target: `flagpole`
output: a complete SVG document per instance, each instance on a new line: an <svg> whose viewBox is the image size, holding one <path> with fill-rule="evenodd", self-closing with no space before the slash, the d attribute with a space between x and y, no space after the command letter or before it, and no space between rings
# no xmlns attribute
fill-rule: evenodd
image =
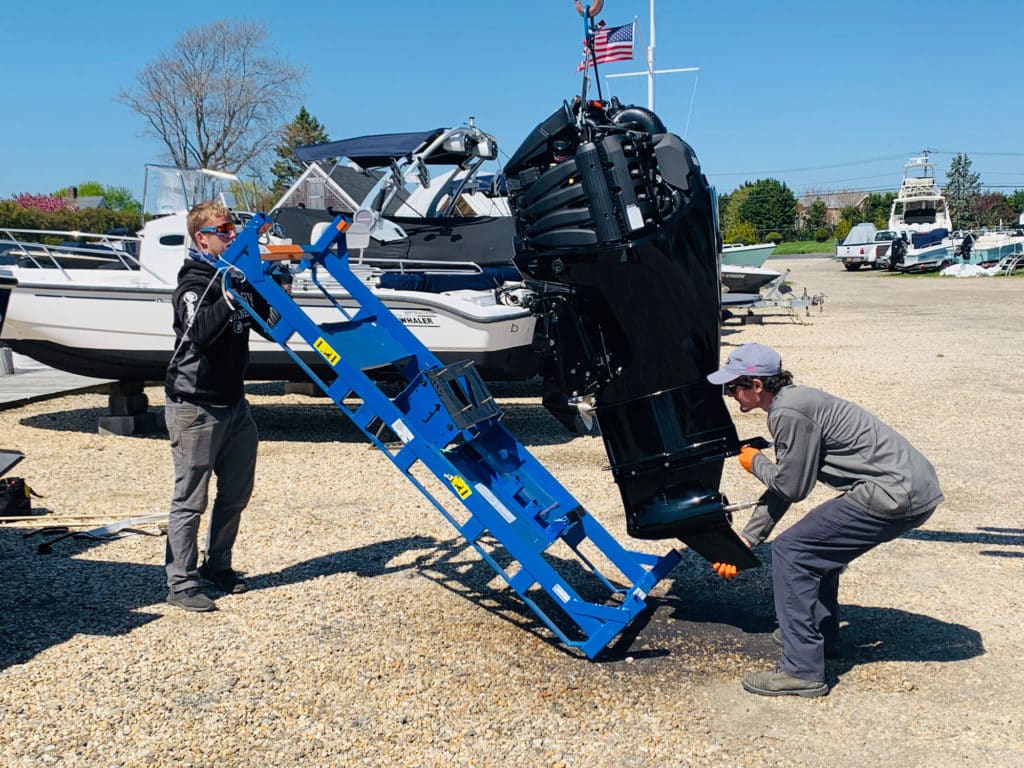
<svg viewBox="0 0 1024 768"><path fill-rule="evenodd" d="M655 20L654 9L655 0L650 0L650 42L647 55L648 83L648 109L654 112L654 82L655 60Z"/></svg>
<svg viewBox="0 0 1024 768"><path fill-rule="evenodd" d="M621 73L606 75L607 79L620 77L647 76L648 80L648 109L654 111L654 85L655 75L686 72L698 72L700 67L690 67L659 70L655 69L655 33L654 0L650 0L650 42L647 52L647 67L645 72ZM634 21L634 26L639 22Z"/></svg>

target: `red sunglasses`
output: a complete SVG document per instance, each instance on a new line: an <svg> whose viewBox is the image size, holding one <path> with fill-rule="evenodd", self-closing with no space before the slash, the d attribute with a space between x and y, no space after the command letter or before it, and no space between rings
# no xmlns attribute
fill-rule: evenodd
<svg viewBox="0 0 1024 768"><path fill-rule="evenodd" d="M198 230L199 233L222 235L228 235L236 233L235 224L228 222L215 226L205 227Z"/></svg>

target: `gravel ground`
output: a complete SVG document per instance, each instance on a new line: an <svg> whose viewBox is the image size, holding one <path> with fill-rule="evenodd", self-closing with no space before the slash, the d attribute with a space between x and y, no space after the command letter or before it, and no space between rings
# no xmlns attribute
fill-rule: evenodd
<svg viewBox="0 0 1024 768"><path fill-rule="evenodd" d="M947 500L926 527L858 559L843 579L845 659L830 664L831 695L815 700L752 697L740 688L742 674L774 665L773 613L767 568L725 583L689 553L649 599L653 610L594 663L559 645L424 499L323 399L281 394L280 385L253 385L250 395L263 438L256 490L236 550L236 566L247 571L252 589L245 595L220 597L214 614L191 615L163 603L163 538L136 536L101 544L63 540L49 557L36 554L35 525L0 525L0 766L717 766L1018 766L1024 762L1021 590L1024 550L1019 453L1010 438L1021 433L1020 398L1024 391L1024 280L903 277L879 273L847 273L826 258L791 258L768 262L791 270L795 286L827 294L824 310L799 323L777 311L761 325L726 326L722 353L750 340L773 344L798 380L859 402L908 436L937 466ZM111 519L165 512L173 478L166 435L120 439L95 433L106 397L85 393L0 412L2 444L28 454L15 471L46 497L36 503L56 514L108 514ZM599 437L566 435L525 385L495 386L511 430L621 541L627 541L621 508ZM722 486L733 501L757 496L760 484L729 461ZM740 414L732 407L741 436L765 433L763 413ZM821 486L783 521L782 528L831 494ZM631 547L662 553L669 542L630 542ZM150 389L151 404L162 407L162 391Z"/></svg>

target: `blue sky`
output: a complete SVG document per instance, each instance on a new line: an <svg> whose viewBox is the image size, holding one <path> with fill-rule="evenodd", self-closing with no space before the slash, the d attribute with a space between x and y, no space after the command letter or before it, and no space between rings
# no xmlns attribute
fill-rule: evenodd
<svg viewBox="0 0 1024 768"><path fill-rule="evenodd" d="M929 147L941 175L956 152L967 152L984 186L1008 192L1024 186L1022 62L1018 40L1024 27L1024 7L1019 0L951 1L862 0L857 3L657 0L657 67L700 67L700 72L659 76L654 107L666 124L693 144L711 181L724 193L756 178L777 177L797 192L848 189L896 189L905 159ZM324 1L308 0L296 4L252 0L233 7L230 16L266 22L276 52L307 71L304 103L334 138L462 124L471 115L499 140L505 159L539 121L580 90L578 63L583 24L569 0ZM142 118L115 101L117 93L188 28L226 17L225 6L186 0L169 5L108 0L100 5L61 0L45 3L10 0L1 21L5 66L4 118L0 121L0 199L22 192L43 193L88 180L128 187L141 197L144 163L165 160L160 143L143 135ZM638 60L604 66L601 74L639 70L649 35L649 0L606 0L601 18L615 26L639 17ZM647 104L646 78L622 78L601 83L625 103Z"/></svg>

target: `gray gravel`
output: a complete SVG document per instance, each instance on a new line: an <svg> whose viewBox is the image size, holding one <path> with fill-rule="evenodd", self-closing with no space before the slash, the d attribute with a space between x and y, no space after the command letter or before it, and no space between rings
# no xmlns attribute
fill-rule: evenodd
<svg viewBox="0 0 1024 768"><path fill-rule="evenodd" d="M218 597L218 612L195 616L163 604L162 538L136 536L104 544L62 541L50 557L35 554L39 536L21 538L32 526L0 525L0 766L706 766L1017 766L1024 763L1022 597L1024 530L1021 512L1020 403L1024 390L1024 279L948 279L845 272L830 260L800 258L768 262L791 269L796 288L827 293L825 309L800 325L778 312L761 325L726 327L723 356L737 344L757 340L775 345L798 380L858 401L903 432L937 465L947 500L925 528L859 559L843 579L846 658L829 666L833 691L820 700L765 699L742 692L741 675L774 664L773 614L767 568L722 583L702 560L691 555L654 591L651 616L595 663L566 651L460 539L446 522L325 400L281 393L280 385L254 385L250 396L263 437L256 491L235 554L254 588L246 595ZM109 514L111 519L165 511L173 479L166 436L122 439L95 434L106 397L85 393L0 412L0 443L28 454L15 471L47 497L36 502L56 514ZM510 428L611 531L627 542L621 508L599 437L565 436L525 385L495 386ZM730 461L722 485L733 501L757 496L760 485ZM764 414L734 414L741 435L764 434ZM783 527L831 493L821 487L783 521ZM636 549L665 552L669 543L629 542ZM163 393L152 388L148 396L159 409Z"/></svg>

